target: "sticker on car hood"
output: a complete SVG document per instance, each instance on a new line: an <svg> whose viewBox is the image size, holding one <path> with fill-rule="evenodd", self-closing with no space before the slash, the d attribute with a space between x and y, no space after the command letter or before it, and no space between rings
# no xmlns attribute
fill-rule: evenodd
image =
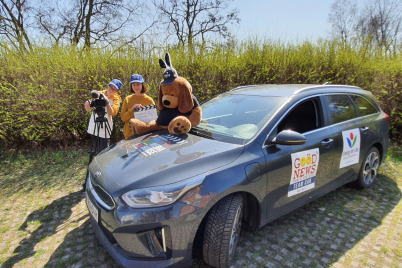
<svg viewBox="0 0 402 268"><path fill-rule="evenodd" d="M134 148L133 152L134 151L140 151L143 156L147 157L155 154L165 150L172 146L180 144L186 144L188 141L181 138L180 137L169 134L163 134L161 135L151 136L145 140L144 140L139 143L134 144L129 146ZM130 156L130 154L127 155Z"/></svg>

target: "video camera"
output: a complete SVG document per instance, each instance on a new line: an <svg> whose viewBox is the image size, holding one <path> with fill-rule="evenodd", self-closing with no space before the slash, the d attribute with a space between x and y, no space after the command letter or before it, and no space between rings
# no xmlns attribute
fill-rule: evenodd
<svg viewBox="0 0 402 268"><path fill-rule="evenodd" d="M90 108L91 106L94 110L94 111L98 117L104 117L106 112L106 111L105 107L107 106L107 102L99 92L95 90L94 90L92 91L91 92L92 102L90 102Z"/></svg>

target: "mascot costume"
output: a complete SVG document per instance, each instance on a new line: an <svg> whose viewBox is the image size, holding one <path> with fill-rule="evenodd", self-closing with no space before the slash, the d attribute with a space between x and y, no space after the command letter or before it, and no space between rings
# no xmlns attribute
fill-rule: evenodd
<svg viewBox="0 0 402 268"><path fill-rule="evenodd" d="M184 134L190 131L191 127L195 127L200 123L202 116L202 111L197 99L192 93L192 88L189 82L185 78L178 76L177 72L172 65L169 53L166 53L165 58L166 62L159 58L159 65L166 70L163 75L164 79L160 82L158 92L158 104L159 114L156 120L146 123L134 118L129 120L130 127L136 135L142 135L151 132L163 129L168 129L169 133L173 135L177 135Z"/></svg>

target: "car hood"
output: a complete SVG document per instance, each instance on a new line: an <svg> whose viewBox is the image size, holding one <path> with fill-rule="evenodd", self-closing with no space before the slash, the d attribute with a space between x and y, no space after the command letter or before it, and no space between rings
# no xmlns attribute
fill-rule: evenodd
<svg viewBox="0 0 402 268"><path fill-rule="evenodd" d="M124 140L117 143L103 151L94 158L89 168L93 175L93 179L95 183L101 186L110 193L115 193L127 188L132 189L136 189L169 184L189 178L223 166L235 160L239 155L243 149L242 145L226 143L214 140L204 138L190 134L176 136L170 135L167 131L163 131L133 139Z"/></svg>

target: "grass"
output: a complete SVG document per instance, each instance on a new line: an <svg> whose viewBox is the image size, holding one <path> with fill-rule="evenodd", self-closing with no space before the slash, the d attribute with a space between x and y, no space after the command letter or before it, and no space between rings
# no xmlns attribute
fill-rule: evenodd
<svg viewBox="0 0 402 268"><path fill-rule="evenodd" d="M19 152L11 150L1 155L0 160L1 165L0 172L0 177L2 185L2 198L7 198L12 196L19 197L31 191L50 191L49 195L51 196L53 191L62 189L84 180L85 173L84 171L89 157L88 150L78 149L80 150L57 150L51 151L47 150L42 152Z"/></svg>
<svg viewBox="0 0 402 268"><path fill-rule="evenodd" d="M116 265L94 236L88 222L88 215L82 195L79 191L83 182L89 155L86 147L81 149L47 150L36 152L18 151L12 150L3 152L0 156L0 200L3 205L0 211L0 266L5 267L17 265L24 267L65 267L79 264L83 267L97 267L107 263L111 268ZM402 147L392 146L389 151L387 160L381 168L379 179L374 187L363 190L359 190L349 187L343 187L277 220L254 232L244 232L239 246L243 249L236 258L245 262L236 267L247 267L258 257L264 258L261 263L253 263L257 266L268 262L275 263L275 256L285 249L287 253L286 261L302 268L307 258L311 261L310 266L328 267L344 256L344 265L349 265L353 262L358 262L360 266L370 265L370 248L361 248L378 244L386 227L387 238L378 246L380 258L385 257L392 260L388 267L398 267L402 257L401 242L395 246L394 241L400 234L400 230L391 227L398 226L401 213L402 165ZM341 241L346 240L345 244L336 244L337 240ZM270 257L266 255L267 250L273 253ZM300 247L304 253L298 253ZM324 257L329 260L321 262ZM311 259L310 254L316 256ZM392 213L393 217L387 217Z"/></svg>

